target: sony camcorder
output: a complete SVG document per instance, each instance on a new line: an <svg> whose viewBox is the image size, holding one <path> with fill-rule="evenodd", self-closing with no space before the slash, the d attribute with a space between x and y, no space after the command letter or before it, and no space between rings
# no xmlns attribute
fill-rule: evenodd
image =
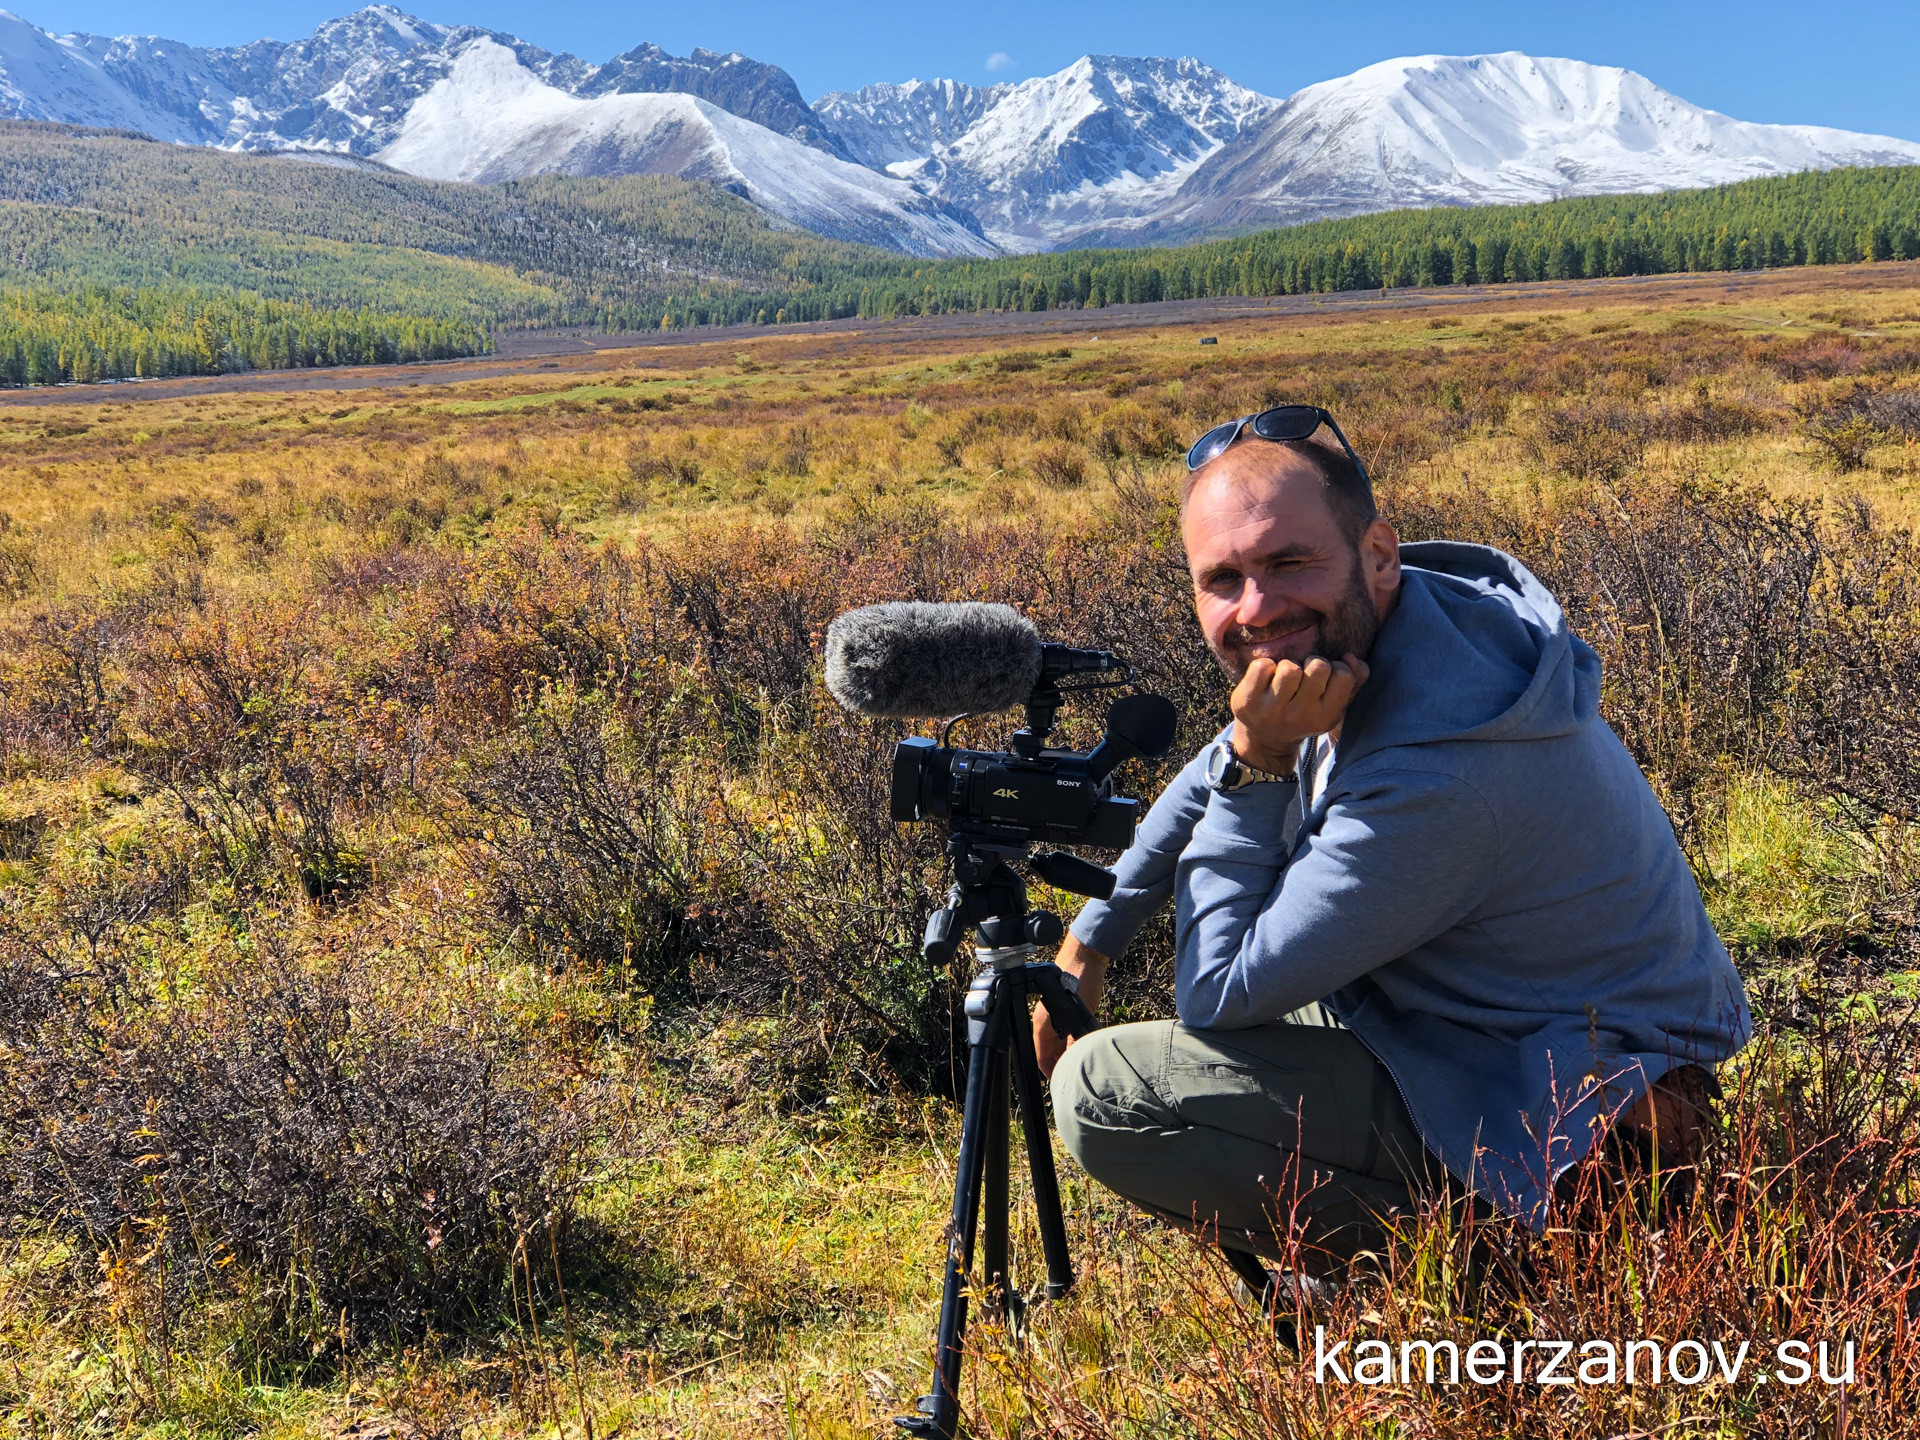
<svg viewBox="0 0 1920 1440"><path fill-rule="evenodd" d="M1049 747L1046 742L1060 706L1075 692L1124 686L1134 678L1130 665L1110 652L1042 643L1033 625L1007 606L900 602L847 612L828 628L828 687L842 704L859 713L913 718L960 717L1024 706L1027 722L1004 752L974 751L915 736L899 743L893 756L890 811L894 821L944 821L954 834L1016 847L1040 843L1121 850L1131 843L1140 804L1113 794L1110 774L1126 759L1158 757L1172 744L1178 714L1166 698L1145 694L1124 696L1111 706L1103 739L1088 753Z"/></svg>

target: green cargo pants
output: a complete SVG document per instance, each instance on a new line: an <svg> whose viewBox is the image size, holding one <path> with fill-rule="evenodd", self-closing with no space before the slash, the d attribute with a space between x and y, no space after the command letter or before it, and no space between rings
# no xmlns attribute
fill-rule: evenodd
<svg viewBox="0 0 1920 1440"><path fill-rule="evenodd" d="M1054 1073L1052 1089L1057 1126L1067 1149L1092 1178L1149 1211L1208 1234L1231 1247L1278 1257L1289 1233L1332 1262L1378 1246L1394 1212L1411 1210L1419 1196L1447 1189L1446 1171L1420 1140L1393 1077L1354 1035L1319 1006L1308 1006L1281 1023L1233 1031L1196 1031L1172 1021L1124 1024L1098 1030L1072 1044Z"/></svg>

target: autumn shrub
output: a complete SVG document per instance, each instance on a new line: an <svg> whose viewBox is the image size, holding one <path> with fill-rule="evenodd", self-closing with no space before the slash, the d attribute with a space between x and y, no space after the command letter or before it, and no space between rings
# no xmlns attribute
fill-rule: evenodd
<svg viewBox="0 0 1920 1440"><path fill-rule="evenodd" d="M1058 487L1071 487L1081 485L1086 477L1086 464L1082 453L1077 447L1066 444L1054 444L1042 447L1034 452L1030 462L1036 476L1046 484Z"/></svg>
<svg viewBox="0 0 1920 1440"><path fill-rule="evenodd" d="M713 859L707 814L711 799L699 782L686 728L671 706L639 707L568 682L539 688L505 732L466 755L450 782L454 804L445 813L451 832L465 843L468 867L483 906L517 938L555 955L630 967L647 988L685 988L702 929L689 907L713 889Z"/></svg>
<svg viewBox="0 0 1920 1440"><path fill-rule="evenodd" d="M1035 407L1022 403L1005 403L974 408L965 413L962 421L973 437L978 438L1000 435L1023 436L1032 435L1040 428L1041 418Z"/></svg>
<svg viewBox="0 0 1920 1440"><path fill-rule="evenodd" d="M1681 404L1658 411L1651 417L1650 430L1654 437L1676 443L1715 443L1759 434L1771 428L1773 418L1759 408L1736 401L1716 399L1701 393Z"/></svg>
<svg viewBox="0 0 1920 1440"><path fill-rule="evenodd" d="M9 524L0 517L0 604L22 598L31 592L37 581L37 571L31 544L26 536L9 534Z"/></svg>
<svg viewBox="0 0 1920 1440"><path fill-rule="evenodd" d="M107 1266L145 1273L166 1305L248 1284L275 1298L263 1328L300 1348L346 1323L343 1311L404 1330L485 1320L520 1235L567 1224L584 1140L583 1117L559 1073L536 1064L473 997L398 993L370 953L298 958L269 939L254 950L220 955L190 988L163 981L142 964L135 930L152 915L151 887L121 885L119 894L20 902L0 931L0 1230L76 1237ZM88 935L80 922L116 905L113 925Z"/></svg>
<svg viewBox="0 0 1920 1440"><path fill-rule="evenodd" d="M598 676L627 662L635 650L653 657L659 629L651 612L633 604L627 562L530 529L476 554L399 548L336 559L324 568L316 594L204 605L154 605L142 626L118 642L116 723L126 726L124 758L130 766L172 797L235 874L285 861L315 897L353 888L367 859L358 832L380 808L431 792L441 770L470 744L508 725L527 686L575 675ZM72 689L57 666L55 696Z"/></svg>
<svg viewBox="0 0 1920 1440"><path fill-rule="evenodd" d="M1867 358L1857 337L1831 334L1809 338L1797 346L1773 357L1773 365L1779 375L1787 381L1822 380L1860 373L1865 367Z"/></svg>
<svg viewBox="0 0 1920 1440"><path fill-rule="evenodd" d="M1908 390L1888 390L1873 394L1866 399L1864 407L1868 417L1887 431L1912 436L1920 436L1920 391Z"/></svg>
<svg viewBox="0 0 1920 1440"><path fill-rule="evenodd" d="M1796 405L1800 434L1812 442L1823 461L1842 474L1864 469L1870 449L1899 435L1920 436L1920 391L1881 388L1884 380L1842 381L1837 386L1814 388L1803 394Z"/></svg>
<svg viewBox="0 0 1920 1440"><path fill-rule="evenodd" d="M1060 441L1075 443L1082 441L1086 435L1087 419L1085 410L1077 404L1065 401L1058 401L1044 408L1041 417L1041 428L1044 433Z"/></svg>
<svg viewBox="0 0 1920 1440"><path fill-rule="evenodd" d="M794 477L805 476L809 471L815 441L811 429L803 424L788 428L775 467L780 474Z"/></svg>
<svg viewBox="0 0 1920 1440"><path fill-rule="evenodd" d="M1535 457L1559 472L1591 480L1614 481L1636 468L1643 459L1651 428L1644 410L1615 401L1595 401L1554 406L1543 415L1532 441Z"/></svg>
<svg viewBox="0 0 1920 1440"><path fill-rule="evenodd" d="M1093 448L1101 458L1110 462L1132 458L1145 460L1165 458L1185 448L1183 434L1164 407L1129 400L1113 405L1100 415L1094 427Z"/></svg>
<svg viewBox="0 0 1920 1440"><path fill-rule="evenodd" d="M1853 821L1871 834L1884 816L1912 824L1920 820L1920 539L1882 526L1863 501L1839 507L1836 541L1818 579L1815 619L1801 661L1790 671L1772 750L1775 766L1813 791L1850 801Z"/></svg>
<svg viewBox="0 0 1920 1440"><path fill-rule="evenodd" d="M315 636L299 629L254 624L254 616L160 617L138 666L140 737L129 753L137 770L176 797L186 817L213 841L228 867L238 873L285 855L312 896L352 885L362 864L352 838L353 822L389 795L395 770L412 761L422 738L413 726L382 726L378 702L347 692L337 668L312 665ZM380 728L391 750L368 744Z"/></svg>
<svg viewBox="0 0 1920 1440"><path fill-rule="evenodd" d="M685 454L663 455L647 450L635 450L626 461L629 474L635 481L648 482L658 480L689 487L699 483L703 470L697 457Z"/></svg>
<svg viewBox="0 0 1920 1440"><path fill-rule="evenodd" d="M124 697L123 656L145 625L145 606L139 599L118 603L89 595L33 616L13 627L7 644L0 648L0 773L22 773L30 769L58 769L115 734Z"/></svg>
<svg viewBox="0 0 1920 1440"><path fill-rule="evenodd" d="M1390 485L1437 455L1449 436L1460 429L1459 416L1414 403L1394 406L1375 404L1354 420L1350 438L1365 458L1368 470L1377 485Z"/></svg>
<svg viewBox="0 0 1920 1440"><path fill-rule="evenodd" d="M1822 458L1839 473L1844 474L1864 469L1868 452L1885 439L1885 430L1867 414L1838 410L1809 414L1802 419L1801 433L1815 445Z"/></svg>

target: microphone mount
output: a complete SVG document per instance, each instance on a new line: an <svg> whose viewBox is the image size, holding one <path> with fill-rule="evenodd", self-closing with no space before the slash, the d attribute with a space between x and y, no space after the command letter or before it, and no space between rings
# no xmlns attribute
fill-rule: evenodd
<svg viewBox="0 0 1920 1440"><path fill-rule="evenodd" d="M1082 691L1121 687L1132 682L1135 674L1130 664L1111 652L1049 643L1042 645L1042 668L1034 689L1024 702L1026 726L1008 738L1011 751L1029 761L1038 759L1055 723L1058 712L1068 695ZM1067 683L1080 676L1096 677L1077 683Z"/></svg>

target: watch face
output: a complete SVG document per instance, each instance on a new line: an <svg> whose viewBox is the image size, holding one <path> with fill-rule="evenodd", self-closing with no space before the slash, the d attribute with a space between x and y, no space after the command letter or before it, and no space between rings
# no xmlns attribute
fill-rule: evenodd
<svg viewBox="0 0 1920 1440"><path fill-rule="evenodd" d="M1241 768L1230 747L1224 741L1216 744L1210 757L1208 771L1210 784L1216 789L1227 790L1238 788L1242 775Z"/></svg>

